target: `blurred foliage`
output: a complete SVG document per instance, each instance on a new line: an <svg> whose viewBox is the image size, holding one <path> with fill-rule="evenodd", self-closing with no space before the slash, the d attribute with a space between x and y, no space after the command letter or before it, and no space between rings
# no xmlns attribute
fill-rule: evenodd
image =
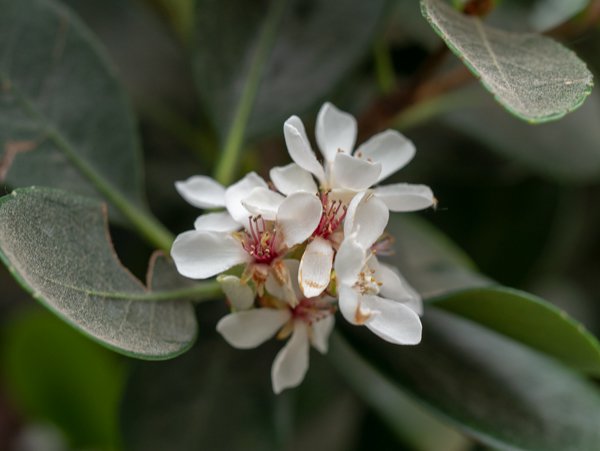
<svg viewBox="0 0 600 451"><path fill-rule="evenodd" d="M117 449L120 441L117 426L117 413L124 380L124 368L113 354L93 343L48 312L35 308L12 316L8 327L2 331L2 376L9 390L11 401L17 405L25 417L40 422L50 422L60 429L67 441L72 447L82 449Z"/></svg>

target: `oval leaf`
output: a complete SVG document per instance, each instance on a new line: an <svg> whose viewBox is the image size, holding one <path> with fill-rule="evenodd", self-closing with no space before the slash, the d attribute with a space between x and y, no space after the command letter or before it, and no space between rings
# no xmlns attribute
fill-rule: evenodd
<svg viewBox="0 0 600 451"><path fill-rule="evenodd" d="M557 119L580 106L591 91L593 83L593 76L582 61L570 50L551 39L537 34L508 32L484 25L479 18L463 15L441 0L421 0L423 14L434 29L452 50L481 81L500 103L512 113L525 120L536 123Z"/></svg>
<svg viewBox="0 0 600 451"><path fill-rule="evenodd" d="M145 359L165 359L180 354L190 347L196 336L197 326L192 305L188 302L158 302L157 299L169 300L168 293L150 292L121 265L108 239L105 209L98 202L53 189L29 188L14 191L11 195L0 198L0 258L7 266L15 278L39 301L66 321L100 343L118 352Z"/></svg>
<svg viewBox="0 0 600 451"><path fill-rule="evenodd" d="M109 198L113 203L116 197L144 209L141 157L135 123L127 98L116 78L114 69L87 28L71 13L56 2L47 0L0 0L0 143L0 181L4 179L13 187L40 185L62 188L96 198Z"/></svg>
<svg viewBox="0 0 600 451"><path fill-rule="evenodd" d="M361 356L422 402L427 407L444 419L453 423L467 434L495 449L561 451L568 449L582 451L595 451L600 441L600 394L596 386L558 363L473 323L435 309L427 309L423 319L424 335L422 343L414 347L393 346L358 328L346 332ZM336 353L342 347L349 347L338 335L332 338L330 353Z"/></svg>
<svg viewBox="0 0 600 451"><path fill-rule="evenodd" d="M596 375L600 375L600 345L595 337L586 331L584 327L566 314L545 301L527 293L499 286L479 274L449 240L425 223L406 216L401 218L395 217L390 218L390 230L397 240L394 263L406 278L429 303L481 324L495 331L547 354L579 370Z"/></svg>
<svg viewBox="0 0 600 451"><path fill-rule="evenodd" d="M600 375L600 344L583 326L572 319L565 313L539 298L524 292L502 287L489 287L491 288L469 290L430 300L431 304L437 307L469 319L554 357L575 368L596 375Z"/></svg>

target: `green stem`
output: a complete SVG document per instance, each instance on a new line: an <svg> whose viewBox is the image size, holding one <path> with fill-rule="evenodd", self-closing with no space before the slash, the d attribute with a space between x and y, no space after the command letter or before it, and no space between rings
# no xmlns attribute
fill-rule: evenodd
<svg viewBox="0 0 600 451"><path fill-rule="evenodd" d="M387 43L384 38L380 38L375 43L373 50L373 54L375 66L375 70L379 87L383 93L389 93L394 87L396 83L392 60Z"/></svg>
<svg viewBox="0 0 600 451"><path fill-rule="evenodd" d="M161 301L190 300L197 302L209 300L222 296L222 291L220 286L216 281L199 283L192 287L175 290L160 291L145 293L139 293L99 292L91 292L87 294L117 300L127 300L152 302Z"/></svg>
<svg viewBox="0 0 600 451"><path fill-rule="evenodd" d="M149 243L166 252L169 253L174 238L170 231L163 226L151 213L137 206L130 201L117 190L113 188L110 183L83 160L78 157L65 139L55 129L48 129L48 137L52 139L55 143L67 156L83 175L91 181L98 190L113 206L119 210L142 235Z"/></svg>
<svg viewBox="0 0 600 451"><path fill-rule="evenodd" d="M174 238L172 234L148 211L134 204L116 189L86 161L81 158L59 131L55 129L43 115L35 107L21 91L11 84L11 90L19 100L24 109L44 126L47 138L52 140L70 161L96 188L112 205L120 211L143 236L149 243L168 253ZM4 80L10 81L7 76L2 76Z"/></svg>
<svg viewBox="0 0 600 451"><path fill-rule="evenodd" d="M259 37L257 48L250 67L247 79L222 151L214 173L214 178L224 185L229 185L234 179L241 151L248 120L252 110L266 61L274 44L276 32L286 4L287 0L275 0L269 11L263 28Z"/></svg>

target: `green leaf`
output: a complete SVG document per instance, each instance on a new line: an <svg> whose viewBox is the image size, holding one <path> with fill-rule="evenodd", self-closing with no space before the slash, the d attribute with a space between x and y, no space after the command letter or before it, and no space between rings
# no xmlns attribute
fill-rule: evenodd
<svg viewBox="0 0 600 451"><path fill-rule="evenodd" d="M397 241L393 262L407 279L421 294L427 302L479 323L495 331L547 354L576 369L596 375L600 374L600 344L583 326L558 309L541 299L521 291L501 287L479 275L452 244L432 228L409 217L392 216L389 229Z"/></svg>
<svg viewBox="0 0 600 451"><path fill-rule="evenodd" d="M271 0L253 4L251 9L244 0L222 2L211 0L196 1L195 35L193 43L193 64L198 92L216 127L222 136L226 136L231 127L249 78L256 75L260 79L248 124L248 134L254 136L281 126L290 115L302 113L330 94L340 80L345 77L370 48L370 43L379 23L385 2L381 0L362 2L343 0L334 2L323 0ZM267 24L274 31L265 39L260 39ZM268 23L268 19L273 17L275 24Z"/></svg>
<svg viewBox="0 0 600 451"><path fill-rule="evenodd" d="M354 328L346 333L363 358L406 390L434 413L485 444L501 450L595 451L600 440L600 395L597 386L554 361L468 321L434 309L427 309L423 318L424 338L420 345L410 347L387 344L361 328ZM346 343L338 336L333 336L330 353L350 352Z"/></svg>
<svg viewBox="0 0 600 451"><path fill-rule="evenodd" d="M124 376L122 369L112 354L86 339L50 314L43 311L36 310L22 313L10 318L2 335L2 376L9 390L11 400L22 414L39 421L50 421L62 430L74 449L116 449L119 441L117 425L117 417Z"/></svg>
<svg viewBox="0 0 600 451"><path fill-rule="evenodd" d="M578 183L600 179L600 129L596 126L600 121L600 98L595 92L580 109L557 122L537 125L533 127L518 120L498 108L481 89L470 89L460 91L475 101L471 107L456 109L445 114L442 119L453 127L487 145L489 149L524 165L536 172L546 176L563 181Z"/></svg>
<svg viewBox="0 0 600 451"><path fill-rule="evenodd" d="M182 301L162 302L171 299L202 298L213 294L211 286L198 285L193 289L151 292L121 265L111 246L106 225L106 211L98 202L56 190L44 188L17 189L10 195L0 198L0 257L14 276L34 297L64 320L100 343L118 352L145 359L163 359L172 357L186 351L195 339L197 326L191 303Z"/></svg>
<svg viewBox="0 0 600 451"><path fill-rule="evenodd" d="M463 15L452 8L441 0L421 0L423 14L434 29L452 50L482 82L482 83L506 109L521 119L536 123L557 119L580 106L591 91L594 79L586 66L573 52L549 38L535 34L507 32L484 25L480 18Z"/></svg>
<svg viewBox="0 0 600 451"><path fill-rule="evenodd" d="M212 450L257 450L310 449L316 451L341 451L349 449L356 437L361 410L324 359L315 352L311 352L311 367L304 382L299 388L276 396L272 393L270 369L277 352L284 343L272 341L256 349L244 350L234 349L213 331L216 318L225 314L221 305L217 312L213 305L202 305L200 316L207 325L196 345L190 352L176 360L158 363L141 363L135 368L126 388L121 414L125 445L128 450L156 451L174 448L182 451L203 449Z"/></svg>
<svg viewBox="0 0 600 451"><path fill-rule="evenodd" d="M0 19L0 74L2 86L0 101L0 139L3 143L3 171L8 170L6 181L13 186L43 185L62 188L97 198L101 197L95 179L99 179L108 189L117 190L129 201L139 206L144 205L140 150L133 117L126 97L115 77L114 70L90 33L68 10L50 0L26 0L17 2L0 0L0 7L3 13Z"/></svg>
<svg viewBox="0 0 600 451"><path fill-rule="evenodd" d="M97 198L107 198L116 209L110 215L121 222L126 219L135 225L158 247L168 249L172 240L170 234L148 214L143 194L143 179L138 136L129 103L115 76L115 72L93 36L67 9L50 0L0 0L0 142L2 146L0 164L0 180L5 179L12 186L42 185L60 188Z"/></svg>
<svg viewBox="0 0 600 451"><path fill-rule="evenodd" d="M568 317L567 314L541 299L527 293L502 287L492 287L488 288L468 290L431 300L430 304L469 319L511 338L554 357L576 369L598 376L600 372L600 343L581 324Z"/></svg>

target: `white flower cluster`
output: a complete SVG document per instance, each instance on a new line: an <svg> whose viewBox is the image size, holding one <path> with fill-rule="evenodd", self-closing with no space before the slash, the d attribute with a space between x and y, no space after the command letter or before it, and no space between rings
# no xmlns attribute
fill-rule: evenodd
<svg viewBox="0 0 600 451"><path fill-rule="evenodd" d="M270 170L271 185L253 172L227 188L206 176L195 176L176 184L177 191L191 204L202 209L226 208L222 211L204 214L195 221L195 229L178 235L172 249L172 256L180 274L191 278L204 279L217 275L230 304L231 312L218 323L217 329L230 344L238 348L254 348L275 335L281 339L291 337L275 358L272 368L273 389L277 393L300 384L307 370L310 345L325 354L337 307L349 323L365 326L386 341L397 344L418 344L421 339L421 298L393 268L377 260L376 254L390 249L391 239L385 233L390 211L401 212L420 210L434 205L435 199L428 186L404 184L375 186L409 162L415 154L414 145L397 131L388 130L373 137L353 151L357 134L355 118L326 102L319 112L316 125L316 139L324 160L322 165L312 149L301 120L293 115L284 124L285 141L293 163ZM224 272L244 264L240 277Z"/></svg>

